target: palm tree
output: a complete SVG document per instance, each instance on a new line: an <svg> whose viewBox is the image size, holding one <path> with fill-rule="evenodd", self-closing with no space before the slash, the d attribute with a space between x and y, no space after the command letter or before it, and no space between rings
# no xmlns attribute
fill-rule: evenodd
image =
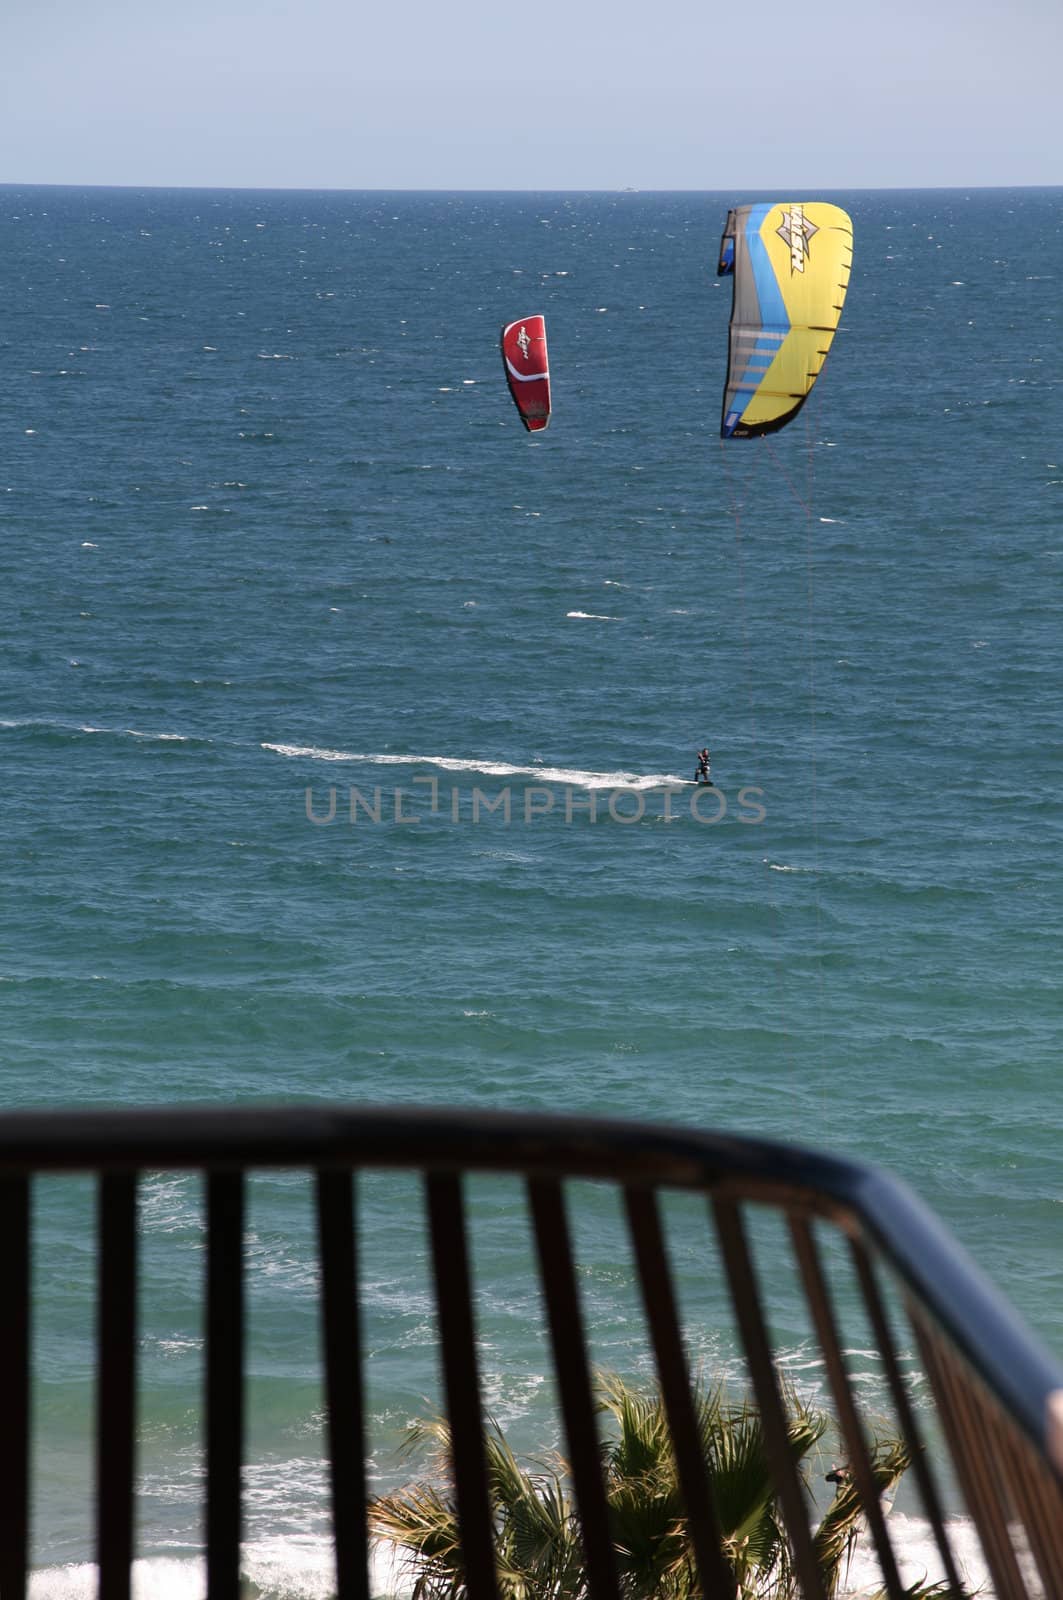
<svg viewBox="0 0 1063 1600"><path fill-rule="evenodd" d="M599 1408L611 1421L602 1449L604 1481L623 1600L690 1600L700 1592L663 1402L658 1392L641 1392L613 1374L598 1376ZM797 1600L800 1592L780 1514L759 1416L750 1405L726 1400L721 1390L697 1387L693 1394L696 1418L720 1524L722 1548L734 1580L734 1600ZM532 1471L520 1466L496 1422L487 1422L484 1439L490 1497L494 1515L498 1587L502 1600L585 1600L588 1584L576 1510L567 1487L568 1469L562 1458L553 1455ZM417 1422L406 1437L409 1450L429 1449L432 1478L372 1501L369 1520L374 1537L398 1547L411 1578L413 1600L465 1600L464 1566L450 1464L450 1434L445 1419ZM853 1484L843 1475L813 1541L826 1592L836 1596L863 1511ZM786 1395L787 1430L795 1464L807 1484L809 1454L829 1426L829 1418L806 1407L791 1393ZM881 1492L891 1491L909 1464L904 1441L888 1438L871 1441L871 1467ZM945 1591L938 1584L911 1588L911 1600L926 1600Z"/></svg>
<svg viewBox="0 0 1063 1600"><path fill-rule="evenodd" d="M604 1445L606 1483L621 1581L630 1600L645 1600L663 1593L681 1598L699 1593L687 1529L685 1503L678 1483L665 1408L659 1392L640 1393L612 1374L598 1377L601 1408L612 1418L616 1435ZM707 1391L697 1384L692 1397L696 1421L718 1515L723 1552L734 1575L736 1600L750 1600L766 1592L783 1596L790 1592L789 1551L779 1514L760 1418L748 1403L727 1403L720 1388ZM787 1431L795 1462L801 1463L826 1430L827 1418L807 1410L792 1394L787 1397Z"/></svg>

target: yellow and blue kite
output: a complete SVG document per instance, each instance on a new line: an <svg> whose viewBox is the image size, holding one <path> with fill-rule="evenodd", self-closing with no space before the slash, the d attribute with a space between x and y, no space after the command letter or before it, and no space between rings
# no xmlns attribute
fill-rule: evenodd
<svg viewBox="0 0 1063 1600"><path fill-rule="evenodd" d="M749 438L779 430L796 415L819 375L839 322L851 268L853 236L851 218L840 207L822 202L743 205L730 211L721 244L718 273L735 277L729 340L729 359L721 423L722 438Z"/></svg>

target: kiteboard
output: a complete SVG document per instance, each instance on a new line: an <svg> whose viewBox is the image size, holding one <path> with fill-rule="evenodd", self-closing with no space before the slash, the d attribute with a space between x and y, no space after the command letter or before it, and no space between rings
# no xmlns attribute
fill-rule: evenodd
<svg viewBox="0 0 1063 1600"><path fill-rule="evenodd" d="M501 348L504 368L509 389L527 431L542 431L548 426L551 412L550 380L544 316L536 315L504 325L501 331Z"/></svg>

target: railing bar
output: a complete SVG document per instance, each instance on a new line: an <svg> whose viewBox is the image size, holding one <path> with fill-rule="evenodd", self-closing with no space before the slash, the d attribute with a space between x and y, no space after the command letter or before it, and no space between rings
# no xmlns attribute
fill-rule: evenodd
<svg viewBox="0 0 1063 1600"><path fill-rule="evenodd" d="M0 1592L5 1600L24 1600L27 1590L27 1570L29 1535L30 1345L30 1179L24 1176L5 1176L0 1179L0 1272L4 1286L4 1307L0 1322L0 1366L5 1382L4 1402L0 1410L0 1502L4 1511L0 1521Z"/></svg>
<svg viewBox="0 0 1063 1600"><path fill-rule="evenodd" d="M1050 1596L1063 1594L1063 1501L1058 1480L1023 1437L1020 1451L1029 1485L1035 1513L1050 1565L1050 1578L1046 1591Z"/></svg>
<svg viewBox="0 0 1063 1600"><path fill-rule="evenodd" d="M1012 1600L1016 1592L1014 1552L1005 1529L1001 1528L979 1442L971 1427L966 1375L960 1379L954 1371L951 1353L939 1347L937 1336L926 1325L913 1306L908 1312L917 1333L925 1365L933 1387L942 1424L949 1441L954 1467L964 1492L968 1508L977 1529L997 1600Z"/></svg>
<svg viewBox="0 0 1063 1600"><path fill-rule="evenodd" d="M826 1600L823 1584L814 1552L803 1488L795 1467L789 1442L788 1430L759 1293L740 1212L733 1201L715 1198L711 1203L760 1416L771 1467L805 1600Z"/></svg>
<svg viewBox="0 0 1063 1600"><path fill-rule="evenodd" d="M1008 1477L1010 1496L1017 1520L1023 1528L1027 1544L1040 1576L1043 1595L1049 1597L1063 1593L1063 1577L1057 1565L1053 1542L1041 1520L1034 1487L1030 1477L1024 1449L1013 1428L1004 1418L996 1417L992 1426L997 1454Z"/></svg>
<svg viewBox="0 0 1063 1600"><path fill-rule="evenodd" d="M982 1397L978 1377L967 1378L958 1365L958 1358L947 1351L946 1364L961 1413L961 1422L973 1443L973 1453L987 1491L987 1512L993 1525L1005 1579L999 1585L1000 1600L1027 1600L1028 1591L1019 1567L1018 1557L1009 1524L1011 1509L1010 1491L999 1470L999 1462L993 1451L986 1407L994 1402Z"/></svg>
<svg viewBox="0 0 1063 1600"><path fill-rule="evenodd" d="M972 1425L969 1374L956 1372L953 1351L941 1343L936 1333L924 1326L927 1345L934 1353L942 1420L954 1441L954 1464L965 1491L986 1560L997 1600L1014 1600L1013 1569L1014 1557L1010 1541L997 1516L994 1491L978 1436Z"/></svg>
<svg viewBox="0 0 1063 1600"><path fill-rule="evenodd" d="M1011 1449L1016 1475L1022 1483L1028 1507L1027 1533L1042 1571L1046 1596L1063 1595L1063 1501L1056 1478L1049 1475L1024 1436L1011 1434Z"/></svg>
<svg viewBox="0 0 1063 1600"><path fill-rule="evenodd" d="M915 1308L909 1304L908 1313L919 1343L924 1366L935 1401L939 1419L949 1448L953 1469L962 1492L967 1510L977 1530L982 1550L996 1587L998 1570L1000 1563L994 1547L994 1531L988 1524L983 1504L982 1491L969 1458L970 1442L956 1410L949 1378L935 1348L935 1342L929 1330L923 1327Z"/></svg>
<svg viewBox="0 0 1063 1600"><path fill-rule="evenodd" d="M244 1180L242 1172L210 1171L207 1178L207 1501L206 1513L208 1600L240 1600L241 1479L243 1435L243 1379L244 1305L243 1276Z"/></svg>
<svg viewBox="0 0 1063 1600"><path fill-rule="evenodd" d="M134 1550L134 1504L137 1320L136 1287L137 1250L136 1243L137 1176L130 1173L103 1173L99 1180L98 1220L99 1258L98 1366L96 1435L97 1551L99 1570L99 1600L130 1600Z"/></svg>
<svg viewBox="0 0 1063 1600"><path fill-rule="evenodd" d="M788 1221L806 1294L827 1368L832 1393L848 1453L848 1461L871 1532L889 1600L904 1600L904 1591L882 1510L880 1496L839 1341L834 1311L815 1240L806 1219L791 1215Z"/></svg>
<svg viewBox="0 0 1063 1600"><path fill-rule="evenodd" d="M330 1480L338 1600L369 1600L369 1549L361 1331L359 1312L354 1182L349 1171L319 1170L316 1175L318 1230L322 1277L322 1335L324 1356Z"/></svg>
<svg viewBox="0 0 1063 1600"><path fill-rule="evenodd" d="M425 1182L442 1350L442 1359L453 1460L453 1472L465 1573L465 1589L472 1600L494 1600L497 1594L491 1512L476 1354L471 1279L461 1182L457 1175L428 1173Z"/></svg>
<svg viewBox="0 0 1063 1600"><path fill-rule="evenodd" d="M719 1519L691 1395L688 1363L680 1330L676 1302L656 1196L652 1190L628 1188L623 1191L643 1302L654 1348L658 1375L671 1435L680 1484L687 1511L687 1526L704 1597L734 1595L734 1576L723 1555Z"/></svg>
<svg viewBox="0 0 1063 1600"><path fill-rule="evenodd" d="M566 1434L568 1453L586 1560L591 1600L620 1600L606 1497L602 1480L595 1412L585 1338L564 1201L559 1182L551 1178L534 1178L528 1181L528 1192Z"/></svg>
<svg viewBox="0 0 1063 1600"><path fill-rule="evenodd" d="M858 1239L851 1238L849 1242L865 1304L885 1367L895 1412L908 1448L924 1511L931 1525L948 1584L956 1595L963 1592L946 1526L942 1503L931 1464L903 1377L887 1315L866 1250Z"/></svg>
<svg viewBox="0 0 1063 1600"><path fill-rule="evenodd" d="M1028 1590L1021 1570L1010 1523L1017 1515L1011 1482L1003 1471L1001 1454L996 1447L998 1442L998 1425L994 1399L981 1397L976 1386L978 1382L976 1377L966 1388L970 1426L979 1460L983 1467L990 1490L991 1513L997 1521L998 1535L1015 1600L1026 1600Z"/></svg>

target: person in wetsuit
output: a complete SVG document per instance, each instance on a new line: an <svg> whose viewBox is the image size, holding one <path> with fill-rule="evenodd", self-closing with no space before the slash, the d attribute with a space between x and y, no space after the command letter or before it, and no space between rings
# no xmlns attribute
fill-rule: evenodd
<svg viewBox="0 0 1063 1600"><path fill-rule="evenodd" d="M705 747L697 753L697 765L694 782L711 785L709 749Z"/></svg>

